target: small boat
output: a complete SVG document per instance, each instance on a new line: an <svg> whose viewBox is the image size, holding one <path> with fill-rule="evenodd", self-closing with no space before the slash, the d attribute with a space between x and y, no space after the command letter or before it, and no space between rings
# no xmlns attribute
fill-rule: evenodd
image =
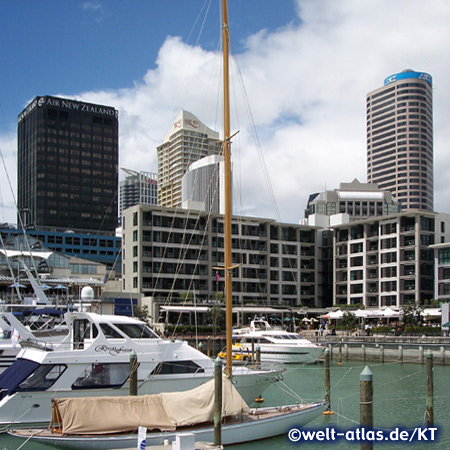
<svg viewBox="0 0 450 450"><path fill-rule="evenodd" d="M244 362L242 363L248 362L252 360L252 353L251 349L241 344L236 344L232 346L232 358L233 362ZM225 346L217 355L222 359L226 359L226 352L227 350Z"/></svg>
<svg viewBox="0 0 450 450"><path fill-rule="evenodd" d="M308 364L316 362L323 352L324 348L302 337L299 333L289 332L284 330L272 328L266 320L260 319L255 319L251 321L250 327L239 330L235 330L233 337L236 342L248 348L253 344L260 347L260 360L263 362L275 361L285 363L306 363Z"/></svg>
<svg viewBox="0 0 450 450"><path fill-rule="evenodd" d="M54 400L52 418L49 429L11 429L8 433L12 436L63 449L98 450L132 448L136 448L139 427L147 428L146 445L162 445L165 440L174 441L177 434L184 433L192 433L197 441L214 441L214 379L190 391L167 393L145 396L81 398L59 398ZM222 415L223 423L221 427L222 445L228 445L242 443L268 438L283 434L293 427L302 427L320 415L325 409L327 404L323 402L290 405L279 407L249 408L228 378L224 377L222 381Z"/></svg>

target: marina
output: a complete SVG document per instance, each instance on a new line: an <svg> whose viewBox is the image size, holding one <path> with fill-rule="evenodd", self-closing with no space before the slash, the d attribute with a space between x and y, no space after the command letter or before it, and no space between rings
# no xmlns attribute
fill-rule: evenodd
<svg viewBox="0 0 450 450"><path fill-rule="evenodd" d="M426 405L426 383L425 366L417 364L381 363L372 362L367 364L373 373L374 407L374 425L390 431L395 427L411 428L423 425ZM334 360L331 365L331 409L335 414L320 417L311 422L307 428L313 430L323 430L327 427L337 427L341 429L350 429L358 427L360 411L360 375L366 364L362 362L350 361L339 365ZM290 365L284 376L284 381L271 387L265 392L263 405L268 406L283 402L291 403L293 399L291 389L300 394L305 401L313 400L324 397L324 369L322 363L312 365ZM435 423L439 428L439 440L434 443L427 443L426 449L441 449L450 448L450 418L448 414L448 367L436 365L434 369L434 413ZM232 450L267 450L274 449L287 450L300 447L287 439L287 429L285 434L278 437L240 445L226 446ZM13 440L10 436L2 435L0 450L16 450L23 442ZM49 448L41 444L28 442L20 450L42 450ZM306 448L319 448L336 447L336 443L317 442L308 444ZM351 443L340 440L338 450L359 448L359 443ZM380 448L390 449L404 448L405 444L383 444ZM407 445L416 449L424 448L424 443L416 442Z"/></svg>

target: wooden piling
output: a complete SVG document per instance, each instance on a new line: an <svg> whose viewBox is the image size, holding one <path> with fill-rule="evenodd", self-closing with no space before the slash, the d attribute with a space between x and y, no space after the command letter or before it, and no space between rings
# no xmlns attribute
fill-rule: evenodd
<svg viewBox="0 0 450 450"><path fill-rule="evenodd" d="M403 346L401 345L399 345L398 350L398 362L402 364L403 364Z"/></svg>
<svg viewBox="0 0 450 450"><path fill-rule="evenodd" d="M380 362L384 363L384 345L381 344L379 348L380 348Z"/></svg>
<svg viewBox="0 0 450 450"><path fill-rule="evenodd" d="M342 338L341 336L339 343L339 352L338 365L342 365Z"/></svg>
<svg viewBox="0 0 450 450"><path fill-rule="evenodd" d="M360 428L373 429L373 375L368 366L366 366L360 375ZM364 441L366 442L361 442L360 447L361 450L373 450L373 441Z"/></svg>
<svg viewBox="0 0 450 450"><path fill-rule="evenodd" d="M130 354L129 367L130 374L129 381L129 395L132 396L136 396L137 394L138 389L137 384L137 378L138 366L137 355L136 353L133 349Z"/></svg>
<svg viewBox="0 0 450 450"><path fill-rule="evenodd" d="M214 365L215 392L214 403L214 446L221 446L222 444L221 428L222 400L222 361L218 356L215 360Z"/></svg>
<svg viewBox="0 0 450 450"><path fill-rule="evenodd" d="M425 425L428 427L433 426L434 422L434 407L433 384L433 355L431 350L427 350L426 355L426 377L427 383L426 406Z"/></svg>
<svg viewBox="0 0 450 450"><path fill-rule="evenodd" d="M366 351L365 344L361 344L361 351L362 355L362 359L365 363L366 357Z"/></svg>
<svg viewBox="0 0 450 450"><path fill-rule="evenodd" d="M423 346L419 346L419 363L422 364L424 363L424 350Z"/></svg>
<svg viewBox="0 0 450 450"><path fill-rule="evenodd" d="M257 345L255 350L256 358L256 363L259 367L260 366L261 360L261 350L259 345Z"/></svg>
<svg viewBox="0 0 450 450"><path fill-rule="evenodd" d="M332 412L330 408L331 404L331 397L330 392L331 394L330 381L330 351L327 347L324 352L324 356L325 378L325 401L328 403L326 409L323 413L325 415L330 415L334 413Z"/></svg>

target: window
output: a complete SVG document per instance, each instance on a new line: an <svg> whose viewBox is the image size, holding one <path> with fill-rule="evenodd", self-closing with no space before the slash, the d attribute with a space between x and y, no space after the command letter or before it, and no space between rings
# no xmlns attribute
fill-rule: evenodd
<svg viewBox="0 0 450 450"><path fill-rule="evenodd" d="M72 390L83 389L120 388L128 379L130 371L129 363L117 363L107 364L93 363L86 368L81 376L76 380L72 386Z"/></svg>
<svg viewBox="0 0 450 450"><path fill-rule="evenodd" d="M171 361L167 362L159 363L151 373L151 375L165 375L172 374L195 373L203 373L204 369L194 362L195 361Z"/></svg>
<svg viewBox="0 0 450 450"><path fill-rule="evenodd" d="M52 386L55 382L62 374L66 369L66 365L60 364L44 364L39 366L30 376L19 385L19 390L45 390Z"/></svg>

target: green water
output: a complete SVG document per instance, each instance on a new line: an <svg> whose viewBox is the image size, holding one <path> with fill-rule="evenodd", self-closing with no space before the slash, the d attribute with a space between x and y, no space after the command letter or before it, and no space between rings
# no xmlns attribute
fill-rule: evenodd
<svg viewBox="0 0 450 450"><path fill-rule="evenodd" d="M367 363L373 374L374 400L374 426L389 430L395 427L411 428L423 425L426 401L426 380L425 365L389 363ZM365 368L365 363L353 361L331 366L331 408L335 414L321 417L310 423L309 428L315 430L322 430L328 427L338 427L342 429L354 428L358 426L360 410L360 373ZM294 390L306 401L321 400L324 396L324 368L322 364L306 366L288 366L282 383L278 383L266 391L264 395L265 400L264 405L272 405L290 403L295 401L289 391ZM392 449L400 449L406 446L418 449L450 449L450 417L448 413L450 397L450 366L435 366L434 367L434 411L435 423L440 429L439 441L432 443L419 442L395 444L391 443L375 444L373 448ZM273 439L226 447L231 450L279 450L300 448L305 449L315 448L354 449L361 447L359 443L349 443L345 441L308 443L302 442L294 444L287 439L287 434ZM21 444L7 435L0 435L0 450L17 450ZM43 450L45 446L28 442L20 450Z"/></svg>

